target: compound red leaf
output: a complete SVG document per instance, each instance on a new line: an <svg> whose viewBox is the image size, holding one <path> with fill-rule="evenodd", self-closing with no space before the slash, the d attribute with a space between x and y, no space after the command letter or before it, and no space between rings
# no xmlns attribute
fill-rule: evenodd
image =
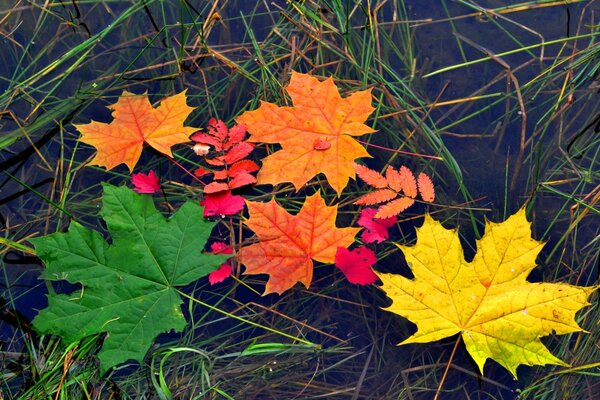
<svg viewBox="0 0 600 400"><path fill-rule="evenodd" d="M254 145L250 143L246 142L241 142L234 145L227 153L223 158L226 164L230 165L235 163L247 157L254 149Z"/></svg>

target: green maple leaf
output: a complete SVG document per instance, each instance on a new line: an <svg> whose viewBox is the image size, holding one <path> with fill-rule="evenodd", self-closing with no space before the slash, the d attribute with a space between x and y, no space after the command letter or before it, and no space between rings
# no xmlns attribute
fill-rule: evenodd
<svg viewBox="0 0 600 400"><path fill-rule="evenodd" d="M105 184L104 189L102 214L112 238L112 244L108 244L98 232L86 228L76 222L72 222L67 233L57 233L32 240L38 256L46 263L44 278L50 280L64 280L82 285L84 290L65 295L48 294L49 305L38 314L33 323L38 331L62 336L66 341L73 342L90 335L104 332L108 334L99 355L102 372L118 364L131 359L141 362L157 335L170 330L181 331L187 325L181 310L182 299L174 287L188 284L214 271L229 256L205 254L202 251L215 223L203 221L201 206L193 202L187 202L169 219L165 219L156 209L150 196L142 196L125 187L116 187Z"/></svg>

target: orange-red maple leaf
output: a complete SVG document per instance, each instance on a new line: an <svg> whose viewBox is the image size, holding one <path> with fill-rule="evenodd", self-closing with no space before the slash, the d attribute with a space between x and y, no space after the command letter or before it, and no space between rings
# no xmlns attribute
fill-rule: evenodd
<svg viewBox="0 0 600 400"><path fill-rule="evenodd" d="M162 153L172 157L171 147L176 144L188 142L191 134L198 130L198 128L182 126L185 120L194 108L187 105L185 91L163 99L158 107L153 108L146 94L138 95L124 91L117 102L107 107L113 110L112 114L115 119L110 123L104 123L93 121L87 124L74 125L81 134L81 141L95 147L97 152L91 163L111 169L124 162L128 167L132 171L141 154L144 142Z"/></svg>
<svg viewBox="0 0 600 400"><path fill-rule="evenodd" d="M313 272L313 260L325 263L334 263L338 247L348 247L354 240L355 236L361 228L336 228L337 206L327 206L318 193L307 198L299 213L295 215L290 214L273 200L266 203L258 202L247 202L250 217L245 223L259 238L261 242L240 248L238 259L246 266L245 274L266 274L270 276L265 289L265 294L275 292L280 294L293 286L298 281L309 287Z"/></svg>
<svg viewBox="0 0 600 400"><path fill-rule="evenodd" d="M266 157L257 178L259 184L276 184L284 182L292 182L297 191L317 174L324 173L330 185L339 195L346 186L350 177L355 178L353 162L357 158L370 156L363 146L358 143L352 136L361 136L375 131L364 123L374 109L371 105L371 90L354 92L346 98L341 97L331 77L323 82L310 75L293 72L286 90L293 102L293 107L280 107L272 103L262 102L257 110L246 112L237 118L237 122L244 125L251 135L249 141L268 143L281 143L282 149Z"/></svg>

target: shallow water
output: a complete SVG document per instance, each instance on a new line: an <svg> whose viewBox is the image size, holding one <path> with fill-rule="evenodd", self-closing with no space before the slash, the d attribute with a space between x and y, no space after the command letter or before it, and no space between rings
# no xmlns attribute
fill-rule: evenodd
<svg viewBox="0 0 600 400"><path fill-rule="evenodd" d="M572 105L545 124L564 81L539 75L551 65L554 57L583 50L590 38L552 44L504 55L509 50L591 33L589 27L598 24L598 5L588 2L541 7L515 12L483 15L473 3L430 1L405 1L408 24L399 23L403 18L398 2L384 3L377 13L380 29L411 29L415 66L408 69L401 55L387 54L395 71L430 105L423 122L438 133L460 167L478 221L488 218L497 222L519 209L536 191L532 209L535 237L549 242L539 259L542 267L530 279L568 279L570 283L590 284L597 278L597 266L585 265L578 271L578 248L597 246L592 240L598 236L598 215L590 214L579 223L577 234L560 241L570 222L569 208L577 205L550 191L589 193L598 182L580 175L575 169L597 174L595 150L585 147L599 131L593 120L600 111L597 70L576 70L575 78L579 86ZM53 3L47 12L38 6L19 4L12 10L0 4L2 60L0 67L0 92L4 93L1 110L10 110L24 126L49 118L0 152L3 175L0 181L1 235L15 241L58 230L64 230L69 221L39 196L50 197L88 226L104 232L104 225L97 217L100 180L120 185L129 180L129 172L122 166L111 172L83 166L94 150L77 144L78 135L71 123L111 120L107 106L125 89L138 93L146 91L157 97L187 88L196 95L192 102L209 102L212 114L193 117L195 126L203 126L212 115L228 120L247 102L265 93L255 93L250 80L228 66L227 59L247 65L251 59L259 66L264 55L254 54L249 31L257 42L270 39L272 24L298 11L292 2L224 2L205 41L223 57L206 57L201 45L189 40L181 47L182 30L177 26L182 10L174 4L150 2L112 29L109 24L131 9L130 2ZM18 311L21 321L29 322L45 304L46 284L39 279L42 265L16 251L4 249L0 287L5 305L0 333L4 352L22 352L21 333L14 318ZM431 390L411 386L414 378L432 369L443 371L455 340L451 339L428 345L413 365L405 359L415 354L393 345L407 337L407 324L375 308L369 315L398 326L397 335L386 338L386 351L397 354L398 364L388 365L389 374L368 378L359 398L368 398L379 386L404 383L407 398L432 398ZM516 397L516 390L523 386L496 364L488 363L482 379L463 347L459 347L444 387L449 389L444 398ZM353 325L338 305L316 305L331 315L328 320L333 335L351 337L354 348L363 350L356 364L366 361L370 340L366 327ZM438 203L458 205L466 200L455 177L443 163L432 161L428 166L443 194ZM484 230L481 221L476 235L465 210L449 209L441 213L448 226L460 226L467 259L474 255L474 238ZM160 169L163 178L189 184L193 181L146 150L138 167ZM54 67L53 62L74 48L90 44L91 39L97 41L82 60L75 55ZM512 90L518 82L526 112L526 139L532 138L520 153L522 118L518 95ZM415 221L408 221L392 233L395 242L411 237ZM357 31L369 21L357 6L348 24ZM0 132L15 132L19 127L6 112L0 121ZM285 82L290 65L282 60L279 66L258 71L280 73L279 81ZM63 200L53 189L55 180L60 188L68 178L72 195ZM263 299L240 289L239 300L277 302L271 297ZM378 267L384 270L397 270L401 260L385 258ZM439 69L488 56L486 60L438 74ZM344 386L361 375L342 377L333 372L327 378ZM537 373L532 368L520 367L521 382L527 382ZM483 8L504 7L506 2L488 1L476 3ZM324 2L319 11L325 20L335 20ZM315 281L327 278L327 273L317 269ZM416 142L431 149L416 130ZM397 164L420 165L408 157ZM76 166L74 174L65 174L69 162ZM297 41L311 40L299 30ZM22 193L25 184L39 191ZM172 24L166 31L156 27L162 23ZM175 55L186 54L178 67ZM223 91L213 95L212 88L224 87ZM537 83L545 78L552 81L542 86ZM543 181L561 182L540 187ZM192 18L184 14L183 21L192 22ZM199 14L210 12L204 5ZM340 398L352 398L350 394L340 394Z"/></svg>

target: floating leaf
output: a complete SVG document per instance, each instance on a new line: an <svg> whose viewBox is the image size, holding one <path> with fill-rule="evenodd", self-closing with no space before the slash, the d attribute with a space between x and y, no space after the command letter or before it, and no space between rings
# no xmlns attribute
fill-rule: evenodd
<svg viewBox="0 0 600 400"><path fill-rule="evenodd" d="M266 274L270 276L265 289L265 294L275 292L280 294L293 286L297 282L301 282L308 288L312 280L313 260L325 263L334 263L337 247L349 247L360 228L337 228L335 224L337 213L337 206L327 206L318 193L307 198L298 215L291 215L273 200L266 203L256 202L248 202L249 218L245 223L259 238L261 242L240 248L238 260L246 266L245 274Z"/></svg>
<svg viewBox="0 0 600 400"><path fill-rule="evenodd" d="M232 195L230 190L223 191L217 191L217 193L205 193L205 198L199 202L204 208L204 217L233 215L243 210L245 203L245 201L243 197L236 195Z"/></svg>
<svg viewBox="0 0 600 400"><path fill-rule="evenodd" d="M91 123L74 125L81 134L80 141L93 146L98 150L90 164L104 166L109 170L122 163L126 164L131 172L140 157L144 142L163 154L172 157L171 147L176 144L188 142L190 136L197 128L182 126L185 120L194 108L187 106L185 92L163 99L157 108L152 107L146 94L137 95L124 91L117 102L107 108L112 109L114 120L110 123L104 123L93 121Z"/></svg>
<svg viewBox="0 0 600 400"><path fill-rule="evenodd" d="M417 181L420 195L423 200L427 202L433 202L435 199L435 193L434 186L429 176L421 172L418 176L418 180Z"/></svg>
<svg viewBox="0 0 600 400"><path fill-rule="evenodd" d="M131 181L134 186L133 190L138 193L145 194L152 194L156 192L160 191L160 182L158 177L152 169L147 175L142 173L137 173L132 175Z"/></svg>
<svg viewBox="0 0 600 400"><path fill-rule="evenodd" d="M369 157L367 151L351 136L361 136L375 131L364 123L373 110L370 90L356 92L345 98L341 97L331 77L322 82L310 75L293 72L286 90L293 102L293 107L280 107L272 103L262 102L257 110L244 112L236 121L246 126L251 135L249 142L281 143L282 149L266 157L257 178L259 184L278 184L284 182L292 182L297 191L317 174L324 173L330 185L339 195L348 183L349 178L355 176L353 161L361 157Z"/></svg>
<svg viewBox="0 0 600 400"><path fill-rule="evenodd" d="M395 215L389 218L379 219L374 219L377 210L370 208L363 209L357 222L359 226L361 226L365 228L361 235L361 237L364 243L371 243L375 242L380 243L389 237L388 229L394 225L397 221L397 219Z"/></svg>
<svg viewBox="0 0 600 400"><path fill-rule="evenodd" d="M87 336L104 332L108 333L99 355L101 372L132 358L141 363L147 351L157 335L171 330L180 331L187 325L181 310L182 300L174 287L187 285L215 270L227 257L201 253L215 223L203 221L201 208L194 202L187 202L167 221L155 208L150 196L141 196L126 188L104 184L102 214L112 238L110 246L96 231L89 230L73 220L67 233L57 233L32 240L37 254L45 263L44 277L49 280L66 280L73 284L81 284L84 288L69 294L48 294L49 305L38 314L33 323L39 332L61 335L68 344Z"/></svg>
<svg viewBox="0 0 600 400"><path fill-rule="evenodd" d="M395 274L377 273L383 284L382 288L393 301L387 310L407 318L417 325L417 332L400 344L425 343L460 334L469 352L482 372L486 359L492 358L516 376L516 370L519 365L567 364L551 354L538 338L554 333L563 334L582 330L575 321L575 313L588 304L587 297L599 287L582 287L561 283L530 283L525 279L536 266L535 260L544 244L531 238L531 230L523 209L501 223L486 222L486 234L477 243L477 253L471 262L465 261L457 231L446 229L427 214L423 226L417 229L417 242L415 246L397 246L402 250L414 276L414 280Z"/></svg>
<svg viewBox="0 0 600 400"><path fill-rule="evenodd" d="M373 284L378 278L371 268L377 261L377 258L374 252L370 249L364 246L351 250L343 247L339 247L335 258L335 264L344 274L350 283L362 285Z"/></svg>

